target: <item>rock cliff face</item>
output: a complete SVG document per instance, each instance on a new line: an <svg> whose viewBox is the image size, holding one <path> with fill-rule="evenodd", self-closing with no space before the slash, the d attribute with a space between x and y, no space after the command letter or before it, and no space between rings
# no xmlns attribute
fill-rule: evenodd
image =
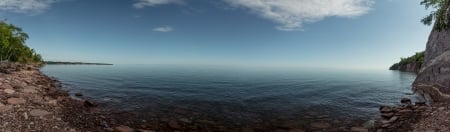
<svg viewBox="0 0 450 132"><path fill-rule="evenodd" d="M396 67L391 67L390 70L397 70L405 72L413 72L418 73L420 70L422 66L422 63L418 62L412 62L414 63L409 63L404 65L400 65Z"/></svg>
<svg viewBox="0 0 450 132"><path fill-rule="evenodd" d="M422 95L429 101L450 102L450 29L448 29L439 31L433 30L430 35L427 44L425 53L425 57L423 66L419 72L417 77L413 85L413 90L418 93Z"/></svg>

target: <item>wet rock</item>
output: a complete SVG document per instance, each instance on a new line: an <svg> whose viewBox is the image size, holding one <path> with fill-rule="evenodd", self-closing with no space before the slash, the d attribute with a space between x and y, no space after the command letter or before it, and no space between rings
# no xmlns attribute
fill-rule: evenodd
<svg viewBox="0 0 450 132"><path fill-rule="evenodd" d="M400 102L403 104L408 105L410 105L411 104L411 100L408 98L402 98Z"/></svg>
<svg viewBox="0 0 450 132"><path fill-rule="evenodd" d="M393 112L389 112L387 113L381 113L381 115L383 118L390 119L393 115L394 117L394 113Z"/></svg>
<svg viewBox="0 0 450 132"><path fill-rule="evenodd" d="M38 116L45 116L51 114L50 112L43 110L38 109L34 109L30 111L30 115L33 116L37 117Z"/></svg>
<svg viewBox="0 0 450 132"><path fill-rule="evenodd" d="M381 113L386 113L393 112L393 108L389 106L381 106L379 109Z"/></svg>
<svg viewBox="0 0 450 132"><path fill-rule="evenodd" d="M75 93L75 97L76 96L80 97L84 95L80 92L76 92L78 93Z"/></svg>
<svg viewBox="0 0 450 132"><path fill-rule="evenodd" d="M426 106L426 102L415 102L415 105L418 106Z"/></svg>
<svg viewBox="0 0 450 132"><path fill-rule="evenodd" d="M389 124L394 122L399 118L396 116L394 116L388 120L383 120L382 123L385 124Z"/></svg>
<svg viewBox="0 0 450 132"><path fill-rule="evenodd" d="M326 129L331 127L332 126L328 123L324 122L314 122L309 125L313 128L320 129Z"/></svg>
<svg viewBox="0 0 450 132"><path fill-rule="evenodd" d="M173 128L174 129L181 129L181 127L178 123L177 121L173 120L172 120L168 122L169 127Z"/></svg>
<svg viewBox="0 0 450 132"><path fill-rule="evenodd" d="M98 105L98 103L86 100L84 102L84 106L87 107L97 107Z"/></svg>
<svg viewBox="0 0 450 132"><path fill-rule="evenodd" d="M22 98L10 98L6 101L10 104L14 104L12 105L21 104L27 103L26 102L26 100Z"/></svg>
<svg viewBox="0 0 450 132"><path fill-rule="evenodd" d="M4 89L3 91L8 94L12 94L16 92L12 89Z"/></svg>
<svg viewBox="0 0 450 132"><path fill-rule="evenodd" d="M117 127L115 127L115 129L116 131L121 132L134 132L134 129L131 128L127 126L121 125Z"/></svg>

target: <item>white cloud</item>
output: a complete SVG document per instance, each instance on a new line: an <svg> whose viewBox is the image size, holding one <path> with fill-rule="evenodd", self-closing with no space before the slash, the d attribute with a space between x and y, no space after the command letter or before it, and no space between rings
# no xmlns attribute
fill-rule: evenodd
<svg viewBox="0 0 450 132"><path fill-rule="evenodd" d="M152 7L152 6L168 4L184 4L184 1L182 0L139 0L138 2L133 4L134 7L139 9L142 8L149 6Z"/></svg>
<svg viewBox="0 0 450 132"><path fill-rule="evenodd" d="M50 6L52 6L50 5L60 0L0 0L0 10L13 12L20 13L39 13L49 8Z"/></svg>
<svg viewBox="0 0 450 132"><path fill-rule="evenodd" d="M300 30L303 24L308 23L316 22L321 20L327 17L352 17L359 16L368 12L371 6L375 2L372 0L224 0L229 4L234 7L247 9L256 14L264 18L269 19L279 24L276 29L287 31Z"/></svg>
<svg viewBox="0 0 450 132"><path fill-rule="evenodd" d="M153 29L153 31L160 32L170 32L174 30L172 27L168 26L161 26L163 27L158 27Z"/></svg>

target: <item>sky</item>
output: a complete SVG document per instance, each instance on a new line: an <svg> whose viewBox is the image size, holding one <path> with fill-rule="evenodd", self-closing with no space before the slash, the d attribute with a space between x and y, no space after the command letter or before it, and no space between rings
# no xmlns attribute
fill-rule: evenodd
<svg viewBox="0 0 450 132"><path fill-rule="evenodd" d="M67 61L100 62L118 64L174 64L256 66L279 67L308 67L358 69L386 69L401 58L412 55L416 52L424 50L431 28L420 23L420 19L424 17L429 11L419 4L421 0L0 0L0 18L23 28L31 37L26 43L43 56L46 61Z"/></svg>

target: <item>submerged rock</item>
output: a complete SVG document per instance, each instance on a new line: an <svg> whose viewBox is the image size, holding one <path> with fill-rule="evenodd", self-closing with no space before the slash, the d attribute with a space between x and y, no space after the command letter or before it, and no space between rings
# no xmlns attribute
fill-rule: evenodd
<svg viewBox="0 0 450 132"><path fill-rule="evenodd" d="M80 92L75 93L74 95L79 97L84 95Z"/></svg>

